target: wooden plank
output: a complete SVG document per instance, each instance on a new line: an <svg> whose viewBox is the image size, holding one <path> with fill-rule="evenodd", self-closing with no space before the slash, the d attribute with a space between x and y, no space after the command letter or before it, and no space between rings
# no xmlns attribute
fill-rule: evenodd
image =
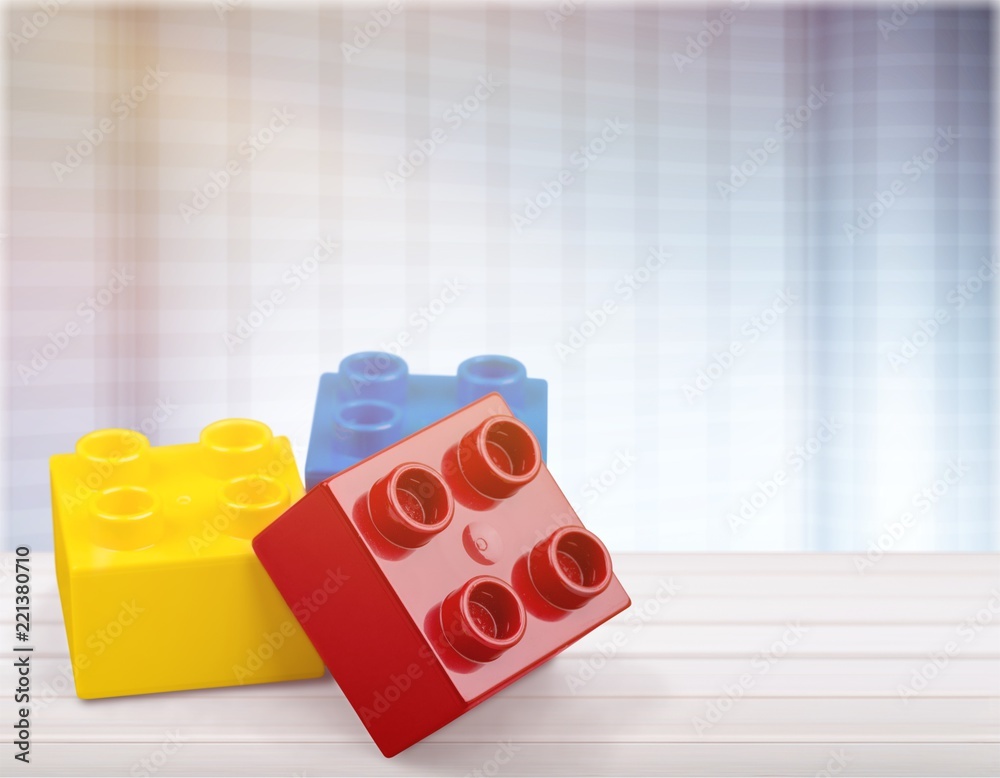
<svg viewBox="0 0 1000 778"><path fill-rule="evenodd" d="M506 697L651 697L663 699L694 696L712 697L753 668L747 658L661 658L653 659L618 657L596 670L585 659L562 654L505 690ZM745 691L748 697L899 697L899 684L909 684L913 673L924 665L918 659L905 668L897 658L856 659L803 659L788 656L770 667L767 673L754 675L754 684ZM996 697L1000 691L1000 662L996 659L971 659L958 655L919 694L925 697ZM308 697L343 698L342 692L330 676L320 679L274 684L262 684L186 692L191 699L203 697L263 700L274 697ZM69 658L33 658L32 681L39 697L75 697ZM0 686L9 689L15 680L15 670L8 661L0 665ZM575 682L587 678L582 685Z"/></svg>
<svg viewBox="0 0 1000 778"><path fill-rule="evenodd" d="M617 775L654 776L813 776L828 773L849 778L853 776L996 776L1000 761L1000 746L993 744L959 743L813 743L809 742L727 743L573 743L569 750L561 743L526 743L494 739L481 743L432 742L419 744L392 759L384 759L369 742L275 744L267 742L229 744L185 742L177 748L169 739L171 732L146 741L103 743L47 743L36 746L31 769L19 772L48 776L115 775L198 776L236 776L312 775L335 776L401 776L420 775L441 777L480 775L525 776L539 775L576 777Z"/></svg>
<svg viewBox="0 0 1000 778"><path fill-rule="evenodd" d="M932 581L957 577L991 579L994 586L1000 579L1000 556L993 554L925 554L886 553L861 574L858 570L858 559L867 559L866 554L734 553L702 554L653 554L615 553L614 557L615 571L621 575L641 577L646 576L678 575L719 577L784 576L792 575L801 578L829 575L866 578L913 577ZM54 589L54 558L52 552L32 552L32 573L37 579L43 573L50 574ZM0 583L13 573L14 557L8 552L0 561Z"/></svg>
<svg viewBox="0 0 1000 778"><path fill-rule="evenodd" d="M995 698L915 698L905 703L899 699L751 698L732 699L720 691L715 698L652 699L648 698L532 698L531 703L503 694L491 699L428 738L433 741L484 742L496 737L498 732L519 742L586 742L597 740L620 742L755 742L776 737L788 742L967 742L1000 742L1000 702ZM183 739L201 742L252 742L265 734L269 742L337 742L365 740L367 734L347 701L294 697L272 698L265 704L251 705L231 697L199 697L196 705L182 693L145 698L137 706L135 698L92 701L58 698L34 714L35 741L148 740L184 722ZM724 711L718 717L709 711Z"/></svg>
<svg viewBox="0 0 1000 778"><path fill-rule="evenodd" d="M612 619L612 623L623 624L631 622L639 612L643 619L658 623L685 624L781 624L799 619L814 624L955 624L974 615L968 595L932 597L903 601L903 608L899 597L885 596L850 597L834 595L818 595L814 597L790 597L761 599L752 603L741 597L712 595L706 596L678 592L675 596L643 599L633 593L633 608ZM40 595L36 590L32 598L33 623L63 623L57 594L54 590ZM13 624L13 611L0 615L0 626Z"/></svg>
<svg viewBox="0 0 1000 778"><path fill-rule="evenodd" d="M631 622L604 624L566 650L567 656L586 657L612 652L629 657L755 657L763 654L788 655L800 657L868 657L891 656L913 659L921 659L954 641L960 647L961 655L971 658L988 658L1000 655L1000 618L996 623L985 626L968 641L954 624L912 625L857 624L810 624L800 621L797 627L783 624L684 624ZM68 654L63 626L49 622L35 625L31 637L37 656L51 658ZM795 628L803 632L802 637L794 638ZM0 655L11 656L10 649L5 648Z"/></svg>

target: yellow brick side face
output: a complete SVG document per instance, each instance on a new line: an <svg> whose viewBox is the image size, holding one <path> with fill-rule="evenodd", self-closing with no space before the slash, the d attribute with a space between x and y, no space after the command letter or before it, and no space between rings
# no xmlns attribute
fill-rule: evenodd
<svg viewBox="0 0 1000 778"><path fill-rule="evenodd" d="M92 698L308 678L323 675L322 662L255 557L249 541L302 495L303 488L288 439L274 437L263 423L232 418L205 427L198 443L152 448L143 435L127 430L101 430L81 438L73 454L56 455L50 461L57 574L78 696Z"/></svg>

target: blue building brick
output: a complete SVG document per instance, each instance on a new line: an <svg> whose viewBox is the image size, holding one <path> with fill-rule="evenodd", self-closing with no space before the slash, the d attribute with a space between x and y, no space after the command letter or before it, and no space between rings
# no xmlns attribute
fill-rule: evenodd
<svg viewBox="0 0 1000 778"><path fill-rule="evenodd" d="M547 381L529 377L522 363L509 357L492 355L475 356L462 362L454 376L410 375L406 362L398 356L375 351L357 353L342 359L338 372L321 375L306 463L306 487L311 488L318 483L491 392L500 393L516 416L528 425L538 440L544 460L547 448Z"/></svg>

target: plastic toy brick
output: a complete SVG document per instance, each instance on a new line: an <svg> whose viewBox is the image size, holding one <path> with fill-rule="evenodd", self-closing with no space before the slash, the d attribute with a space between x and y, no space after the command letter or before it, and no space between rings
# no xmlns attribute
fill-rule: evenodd
<svg viewBox="0 0 1000 778"><path fill-rule="evenodd" d="M317 486L253 540L254 549L280 592L289 604L312 598L332 569L342 584L321 608L301 614L303 627L381 751L388 757L398 753L482 702L630 605L630 599L614 575L608 551L596 536L584 528L544 465L537 440L497 394L491 394Z"/></svg>
<svg viewBox="0 0 1000 778"><path fill-rule="evenodd" d="M546 457L547 423L547 384L545 380L528 378L524 364L509 357L490 355L472 357L461 363L455 376L410 375L406 361L397 356L382 352L360 352L342 359L338 372L321 375L306 464L306 486L309 490L316 484L489 393L499 392L515 415L530 427L539 443L543 461Z"/></svg>
<svg viewBox="0 0 1000 778"><path fill-rule="evenodd" d="M57 577L78 697L94 698L317 677L324 673L322 662L253 553L250 540L304 493L288 439L276 437L260 422L232 418L211 424L202 431L199 443L151 448L146 437L130 430L104 428L79 439L75 453L52 456L50 465Z"/></svg>

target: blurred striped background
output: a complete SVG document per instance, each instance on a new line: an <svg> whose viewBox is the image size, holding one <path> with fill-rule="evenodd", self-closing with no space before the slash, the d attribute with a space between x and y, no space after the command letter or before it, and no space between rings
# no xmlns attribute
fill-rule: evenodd
<svg viewBox="0 0 1000 778"><path fill-rule="evenodd" d="M998 550L997 324L993 152L995 13L986 6L813 7L736 4L706 6L398 4L269 7L219 0L215 3L111 8L40 3L8 6L5 62L7 163L3 453L5 542L51 546L47 459L95 427L135 426L157 444L192 441L211 420L233 415L256 417L292 438L302 466L318 376L351 351L398 348L414 373L451 373L467 355L512 354L550 384L549 466L586 521L615 550L897 550Z"/></svg>

